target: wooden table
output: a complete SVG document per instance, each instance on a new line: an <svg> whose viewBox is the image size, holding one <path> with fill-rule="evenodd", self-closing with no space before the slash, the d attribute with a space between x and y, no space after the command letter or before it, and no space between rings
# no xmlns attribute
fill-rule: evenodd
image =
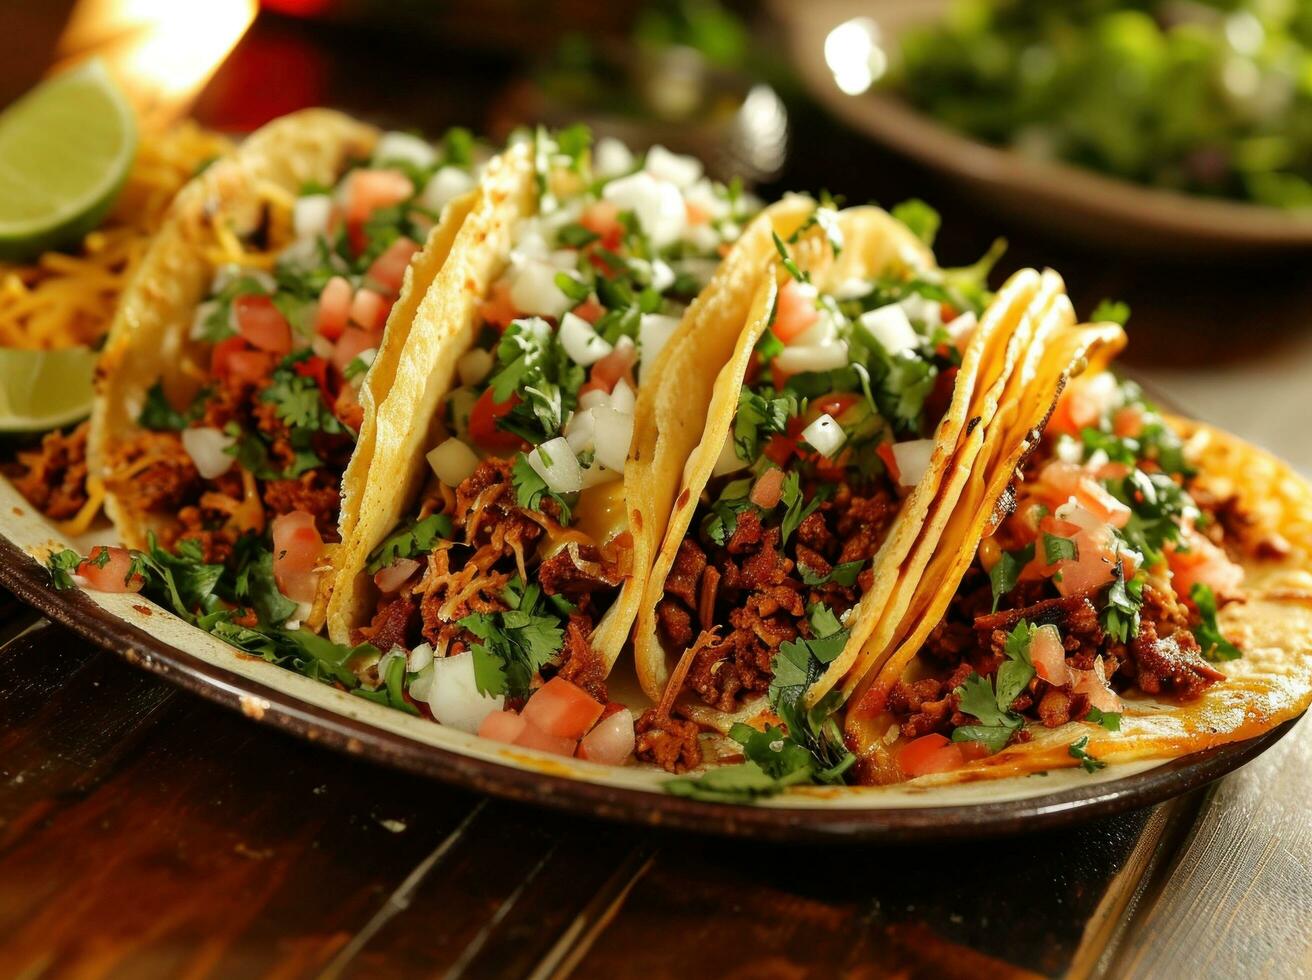
<svg viewBox="0 0 1312 980"><path fill-rule="evenodd" d="M765 846L610 825L492 800L369 765L284 736L166 685L0 598L0 977L637 976L648 977L1008 976L1285 977L1312 970L1312 826L1312 723L1304 721L1272 751L1210 789L1146 810L1064 831L946 846L809 848ZM1000 233L1014 242L1005 267L1038 262L1061 269L1082 311L1108 295L1132 304L1130 368L1183 407L1272 447L1312 472L1312 440L1306 436L1312 297L1300 257L1198 268L1037 239L792 100L795 151L780 186L831 189L853 202L923 196L943 206L945 262L966 263ZM263 20L201 102L201 118L218 126L246 120L234 91L259 91L281 110L319 100L433 129L455 121L480 126L507 66L503 57L407 48L400 38L385 57L347 31L318 33ZM288 94L284 69L290 62L304 86Z"/></svg>

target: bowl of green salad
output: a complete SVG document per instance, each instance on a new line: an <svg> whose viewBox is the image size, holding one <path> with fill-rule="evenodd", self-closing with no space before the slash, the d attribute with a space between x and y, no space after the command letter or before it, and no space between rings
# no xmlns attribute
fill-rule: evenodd
<svg viewBox="0 0 1312 980"><path fill-rule="evenodd" d="M1191 254L1312 246L1312 1L1299 0L813 0L805 5L778 3L794 62L809 91L836 114L876 139L963 183L992 206L1057 232L1122 247Z"/></svg>

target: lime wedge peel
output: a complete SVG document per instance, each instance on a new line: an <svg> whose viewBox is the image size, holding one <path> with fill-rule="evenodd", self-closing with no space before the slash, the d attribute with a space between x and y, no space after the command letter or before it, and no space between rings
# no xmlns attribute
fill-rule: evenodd
<svg viewBox="0 0 1312 980"><path fill-rule="evenodd" d="M43 431L68 425L90 414L93 396L92 384L98 352L84 347L37 351L0 348L0 432L10 433Z"/></svg>
<svg viewBox="0 0 1312 980"><path fill-rule="evenodd" d="M127 99L99 61L94 61L47 80L0 113L0 259L22 261L53 248L72 243L97 226L111 208L131 168L137 145L137 123Z"/></svg>

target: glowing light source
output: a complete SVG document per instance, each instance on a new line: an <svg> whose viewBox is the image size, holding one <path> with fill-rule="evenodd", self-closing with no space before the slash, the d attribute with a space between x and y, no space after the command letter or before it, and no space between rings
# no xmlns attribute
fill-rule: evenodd
<svg viewBox="0 0 1312 980"><path fill-rule="evenodd" d="M71 62L96 54L104 60L147 123L163 122L183 112L248 29L256 14L258 0L207 0L191 3L174 0L80 0L59 43L57 71Z"/></svg>
<svg viewBox="0 0 1312 980"><path fill-rule="evenodd" d="M824 45L825 60L840 90L849 95L859 95L871 87L885 72L888 66L887 56L880 44L880 32L877 24L869 18L859 17L844 22L832 29L826 37Z"/></svg>

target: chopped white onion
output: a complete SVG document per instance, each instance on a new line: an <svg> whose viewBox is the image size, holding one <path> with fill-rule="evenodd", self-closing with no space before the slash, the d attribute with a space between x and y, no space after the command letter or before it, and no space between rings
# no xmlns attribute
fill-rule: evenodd
<svg viewBox="0 0 1312 980"><path fill-rule="evenodd" d="M297 239L313 238L327 233L333 205L331 197L326 194L311 194L297 198L293 207L293 231Z"/></svg>
<svg viewBox="0 0 1312 980"><path fill-rule="evenodd" d="M578 404L580 409L592 409L610 405L610 394L603 389L599 388L593 388L580 395L578 399Z"/></svg>
<svg viewBox="0 0 1312 980"><path fill-rule="evenodd" d="M911 487L917 485L927 471L934 447L934 439L921 439L894 443L892 447L892 453L898 469L898 483L904 487Z"/></svg>
<svg viewBox="0 0 1312 980"><path fill-rule="evenodd" d="M603 198L617 205L621 210L634 212L641 227L656 248L663 248L679 239L686 225L686 211L684 199L678 188L668 181L657 179L644 170L610 182L603 190Z"/></svg>
<svg viewBox="0 0 1312 980"><path fill-rule="evenodd" d="M677 277L668 263L657 258L651 264L651 276L650 287L658 293L663 293L675 283Z"/></svg>
<svg viewBox="0 0 1312 980"><path fill-rule="evenodd" d="M733 429L731 428L726 434L724 443L719 456L713 467L712 476L717 477L743 470L747 465L738 455L735 449L733 437Z"/></svg>
<svg viewBox="0 0 1312 980"><path fill-rule="evenodd" d="M789 346L814 347L830 344L838 339L838 328L841 318L828 308L821 306L817 308L817 317L814 323L801 333L793 337L789 342Z"/></svg>
<svg viewBox="0 0 1312 980"><path fill-rule="evenodd" d="M1064 463L1078 465L1083 462L1083 443L1068 435L1063 434L1057 440L1054 451L1055 456Z"/></svg>
<svg viewBox="0 0 1312 980"><path fill-rule="evenodd" d="M190 427L182 430L181 439L184 449L195 465L200 476L205 479L213 479L227 472L235 462L235 458L225 452L234 443L234 439L215 427Z"/></svg>
<svg viewBox="0 0 1312 980"><path fill-rule="evenodd" d="M643 169L654 176L670 182L680 188L689 187L701 177L703 170L702 162L693 157L673 153L661 145L652 145L646 156Z"/></svg>
<svg viewBox="0 0 1312 980"><path fill-rule="evenodd" d="M316 333L311 340L310 345L311 349L314 354L327 360L331 361L336 347L335 342L322 335Z"/></svg>
<svg viewBox="0 0 1312 980"><path fill-rule="evenodd" d="M871 281L857 277L851 277L841 282L828 292L839 301L863 298L872 291Z"/></svg>
<svg viewBox="0 0 1312 980"><path fill-rule="evenodd" d="M593 153L593 169L597 176L606 179L617 177L631 172L635 164L634 155L624 143L612 137L604 137L598 141Z"/></svg>
<svg viewBox="0 0 1312 980"><path fill-rule="evenodd" d="M462 385L467 386L476 385L488 376L493 366L493 356L491 352L485 349L476 347L469 350L458 359L456 369Z"/></svg>
<svg viewBox="0 0 1312 980"><path fill-rule="evenodd" d="M869 311L861 315L859 322L865 327L888 354L892 355L904 350L913 350L919 347L920 337L911 325L905 310L900 306L895 304Z"/></svg>
<svg viewBox="0 0 1312 980"><path fill-rule="evenodd" d="M411 697L416 700L426 702L428 701L431 690L434 673L431 647L430 646L428 664L410 683L408 690Z"/></svg>
<svg viewBox="0 0 1312 980"><path fill-rule="evenodd" d="M848 362L848 345L844 340L821 346L789 346L776 355L773 363L788 374L795 374L805 372L823 372L845 367Z"/></svg>
<svg viewBox="0 0 1312 980"><path fill-rule="evenodd" d="M828 413L821 415L801 431L802 439L823 456L830 459L839 450L846 440L846 436L841 427Z"/></svg>
<svg viewBox="0 0 1312 980"><path fill-rule="evenodd" d="M571 307L571 300L556 285L555 278L560 270L547 262L531 259L524 262L518 269L510 290L511 300L516 309L525 313L557 318Z"/></svg>
<svg viewBox="0 0 1312 980"><path fill-rule="evenodd" d="M904 298L897 304L906 312L909 319L919 321L931 332L942 324L942 308L940 302L914 293Z"/></svg>
<svg viewBox="0 0 1312 980"><path fill-rule="evenodd" d="M585 367L592 365L612 352L612 345L603 339L588 322L571 312L565 314L561 321L558 334L561 343L569 357L576 363Z"/></svg>
<svg viewBox="0 0 1312 980"><path fill-rule="evenodd" d="M632 436L634 419L632 415L619 412L607 405L593 409L595 422L595 434L594 438L597 460L607 468L623 473Z"/></svg>
<svg viewBox="0 0 1312 980"><path fill-rule="evenodd" d="M407 668L409 672L416 673L421 671L433 662L434 651L430 643L424 642L414 647L407 656Z"/></svg>
<svg viewBox="0 0 1312 980"><path fill-rule="evenodd" d="M464 170L453 166L443 166L429 180L420 197L420 202L431 211L438 212L450 201L472 189L475 183L475 178Z"/></svg>
<svg viewBox="0 0 1312 980"><path fill-rule="evenodd" d="M453 656L435 659L432 664L433 676L428 693L428 701L434 717L440 723L473 734L487 715L504 707L504 695L490 697L479 692L475 678L473 654L467 651Z"/></svg>
<svg viewBox="0 0 1312 980"><path fill-rule="evenodd" d="M652 366L681 322L677 317L661 314L642 314L640 318L639 335L640 371L645 371Z"/></svg>
<svg viewBox="0 0 1312 980"><path fill-rule="evenodd" d="M618 412L629 415L633 414L636 401L636 396L633 390L623 378L617 380L611 392L611 408Z"/></svg>
<svg viewBox="0 0 1312 980"><path fill-rule="evenodd" d="M421 138L405 132L391 131L383 134L376 145L373 156L374 165L399 162L410 164L416 167L425 169L432 166L437 160L437 153L430 144Z"/></svg>
<svg viewBox="0 0 1312 980"><path fill-rule="evenodd" d="M944 326L951 343L958 349L963 349L979 323L974 312L969 311L958 316Z"/></svg>
<svg viewBox="0 0 1312 980"><path fill-rule="evenodd" d="M556 493L573 493L582 489L582 471L574 452L565 438L556 437L533 449L527 456L527 460L536 473L545 481L550 490Z"/></svg>
<svg viewBox="0 0 1312 980"><path fill-rule="evenodd" d="M583 409L573 412L565 426L565 437L571 448L576 455L583 453L593 446L595 431L595 421L592 409Z"/></svg>
<svg viewBox="0 0 1312 980"><path fill-rule="evenodd" d="M469 446L458 438L448 438L427 453L426 459L439 480L447 486L456 487L473 473L479 462L479 458Z"/></svg>

